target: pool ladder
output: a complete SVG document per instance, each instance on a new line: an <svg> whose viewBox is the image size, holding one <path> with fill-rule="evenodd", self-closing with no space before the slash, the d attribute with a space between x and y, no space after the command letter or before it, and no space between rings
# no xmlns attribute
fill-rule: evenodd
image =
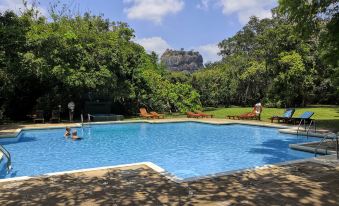
<svg viewBox="0 0 339 206"><path fill-rule="evenodd" d="M84 117L82 113L81 115L81 125L83 128L84 124ZM88 114L87 115L87 123L89 124L91 120L92 119L90 119L92 115Z"/></svg>
<svg viewBox="0 0 339 206"><path fill-rule="evenodd" d="M87 124L84 124L84 117L82 113L81 115L81 125L82 135L84 136L85 134L91 136L91 123L90 125L91 120L92 119L90 119L92 115L88 114L87 115Z"/></svg>
<svg viewBox="0 0 339 206"><path fill-rule="evenodd" d="M321 145L325 142L328 142L325 140L332 140L332 143L335 143L336 147L336 155L338 160L339 158L339 132L337 135L333 133L329 133L325 136L324 136L315 149L314 154L315 152L315 156L317 155L317 151ZM325 149L326 152L325 153L327 154L328 145Z"/></svg>
<svg viewBox="0 0 339 206"><path fill-rule="evenodd" d="M309 137L309 133L312 126L313 126L314 130L315 133L316 131L316 124L315 120L311 120L308 126L306 124L306 120L304 119L302 119L299 124L298 126L297 133L297 137L299 134L299 132L303 123L304 129L304 130L306 133L307 138Z"/></svg>
<svg viewBox="0 0 339 206"><path fill-rule="evenodd" d="M6 169L8 174L10 172L12 168L11 157L10 153L1 145L0 146L0 152L1 152L6 156L7 160Z"/></svg>

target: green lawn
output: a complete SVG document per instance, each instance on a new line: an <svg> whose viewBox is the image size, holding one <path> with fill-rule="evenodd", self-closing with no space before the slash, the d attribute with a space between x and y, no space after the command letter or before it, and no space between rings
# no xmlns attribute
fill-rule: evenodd
<svg viewBox="0 0 339 206"><path fill-rule="evenodd" d="M304 108L297 108L294 114L295 118L301 114L306 111L311 111L315 113L313 117L316 120L318 128L329 129L336 131L339 131L339 106L316 105ZM249 112L253 109L249 107L232 107L230 108L221 108L211 109L210 111L206 111L206 113L213 114L217 118L225 118L226 115L237 115ZM282 115L285 109L275 108L263 108L262 116L261 117L262 121L270 121L269 118L275 115Z"/></svg>
<svg viewBox="0 0 339 206"><path fill-rule="evenodd" d="M311 111L315 113L312 118L316 119L317 126L318 128L331 130L335 132L339 132L339 106L329 105L316 105L303 108L297 108L293 116L296 117L306 111ZM224 118L228 115L237 115L249 112L251 112L253 108L251 107L231 107L229 108L206 108L205 113L209 114L213 114L215 118ZM285 109L277 108L264 108L261 116L261 120L269 122L269 118L275 115L282 115ZM186 117L186 115L177 113L172 115L166 114L166 118L173 118ZM141 119L139 118L127 118L130 119Z"/></svg>

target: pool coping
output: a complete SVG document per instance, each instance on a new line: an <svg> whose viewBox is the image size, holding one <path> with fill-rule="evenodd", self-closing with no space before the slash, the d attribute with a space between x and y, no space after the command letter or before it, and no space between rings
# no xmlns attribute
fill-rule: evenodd
<svg viewBox="0 0 339 206"><path fill-rule="evenodd" d="M326 155L326 156L301 159L294 160L282 162L271 164L267 164L260 166L252 167L243 169L233 170L206 175L182 179L178 178L178 182L190 182L200 180L209 179L223 176L236 174L245 172L249 172L263 169L279 167L280 166L291 165L291 164L307 162L314 162L327 165L326 159L330 159L336 156L337 155Z"/></svg>
<svg viewBox="0 0 339 206"><path fill-rule="evenodd" d="M309 143L301 143L297 144L291 144L288 146L292 149L293 149L310 153L318 154L325 155L335 155L336 153L336 151L330 150L319 148L318 149L314 147L308 146L306 145Z"/></svg>
<svg viewBox="0 0 339 206"><path fill-rule="evenodd" d="M32 176L23 176L10 178L0 179L0 183L11 181L17 181L33 179L37 178L50 177L55 176L68 174L81 173L85 172L101 170L114 169L130 167L135 166L146 166L157 172L161 174L166 173L166 171L162 168L155 164L151 162L137 162L139 163L122 164L118 165L110 166L99 167L82 169L65 171L49 173L44 174L40 175Z"/></svg>
<svg viewBox="0 0 339 206"><path fill-rule="evenodd" d="M229 125L233 124L244 125L256 126L263 127L278 128L280 133L293 134L297 134L297 127L290 125L283 125L275 123L263 122L248 121L240 120L235 120L212 118L199 119L183 118L179 119L172 118L174 119L146 120L148 119L142 120L131 120L115 121L111 121L83 123L65 123L63 126L59 125L53 126L49 126L39 125L39 127L29 127L29 126L22 128L15 129L15 131L10 134L0 134L0 139L6 138L16 138L22 131L33 130L56 129L65 128L65 125L69 124L72 128L81 128L84 124L84 126L89 125L94 125L117 124L140 123L158 124L169 123L179 123L190 122L207 124L220 125ZM326 133L319 133L311 132L307 133L304 131L300 131L299 134L302 135L306 135L314 137L324 137Z"/></svg>
<svg viewBox="0 0 339 206"><path fill-rule="evenodd" d="M216 125L235 125L233 124L241 125L245 125L261 127L277 128L279 132L284 133L293 134L297 134L293 132L293 128L292 126L273 124L275 123L260 122L240 121L236 120L218 119L211 118L199 119L183 118L185 119L169 119L147 120L148 119L143 120L139 120L107 121L101 122L79 123L69 123L71 128L81 128L88 125L109 125L118 124L141 123L155 124L176 123L183 123L187 122L207 124ZM21 133L24 131L36 130L55 129L64 129L66 125L46 126L45 127L42 125L38 127L28 127L16 129L14 133L9 135L8 134L2 135L0 133L0 142L13 143L18 141ZM310 132L309 136L313 135ZM299 133L303 136L302 132ZM0 160L1 162L1 157Z"/></svg>
<svg viewBox="0 0 339 206"><path fill-rule="evenodd" d="M276 166L302 162L309 161L315 158L309 158L305 159L302 159L277 163L273 164L269 164L243 169L226 171L212 174L183 179L178 177L159 166L151 162L142 162L127 164L116 165L104 167L100 167L83 169L66 171L52 173L48 173L40 175L34 176L25 176L2 179L0 179L0 183L10 181L16 181L42 177L46 177L65 174L79 173L83 172L106 169L123 168L121 167L138 166L145 165L169 179L175 182L186 182L209 178L212 178L220 176L234 174L246 171L252 171L258 169L271 167ZM86 123L78 123L74 124L73 128L78 128L84 125L104 125L117 124L140 123L160 124L167 123L183 123L188 122L209 124L216 125L233 125L231 124L245 125L274 128L277 128L279 132L283 133L296 135L298 133L294 131L292 126L279 125L273 124L261 124L257 122L251 122L227 121L228 122L206 121L207 120L202 121L197 119L183 119L185 120L177 119L169 119L167 120L158 121L156 120L139 120L117 121L96 122ZM18 129L17 128L16 133L17 134L10 137L3 137L2 138L0 134L0 139L8 139L11 141L18 141L20 137L21 132L25 131L34 130L56 129L65 128L65 126L54 126L52 127L47 127L43 128L39 127L29 128L30 127ZM302 150L300 151L310 152L310 149L304 146L300 146L299 144L294 144L293 149ZM314 133L308 133L309 136L318 137L322 137L326 134L318 134L315 136L311 135ZM0 157L0 164L4 158ZM300 135L304 135L303 132L299 132ZM334 155L332 154L327 156Z"/></svg>
<svg viewBox="0 0 339 206"><path fill-rule="evenodd" d="M249 172L263 169L267 169L297 163L310 162L314 162L326 165L331 165L326 161L329 159L334 159L336 155L325 155L327 156L308 158L282 162L273 164L267 164L260 166L253 167L235 170L233 170L211 174L187 178L180 178L174 175L163 168L152 162L142 162L109 166L90 168L74 170L42 174L43 175L14 177L10 178L0 179L0 183L13 182L29 180L34 179L44 178L62 175L72 174L79 173L84 173L92 171L96 171L114 169L124 168L125 169L129 167L136 166L141 166L139 167L145 166L151 169L167 179L177 183L185 183L194 181L214 178L223 176L228 175L232 175L244 172Z"/></svg>

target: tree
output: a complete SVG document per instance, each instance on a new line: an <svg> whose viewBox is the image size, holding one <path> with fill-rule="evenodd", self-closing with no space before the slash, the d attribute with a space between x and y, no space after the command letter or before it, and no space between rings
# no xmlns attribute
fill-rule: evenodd
<svg viewBox="0 0 339 206"><path fill-rule="evenodd" d="M272 21L268 19L259 20L258 18L253 16L254 17L251 17L249 22L238 32L232 37L224 40L219 43L218 45L220 49L220 53L224 59L235 54L243 54L250 55L256 48L258 44L256 38L269 28L272 26Z"/></svg>
<svg viewBox="0 0 339 206"><path fill-rule="evenodd" d="M171 83L164 77L166 73L163 66L159 64L155 53L147 54L144 48L132 41L135 32L126 23L109 21L101 16L93 16L87 13L83 15L61 15L52 12L53 21L48 21L44 16L36 17L33 8L22 15L18 16L12 12L6 12L0 15L0 33L1 37L0 56L0 81L1 91L0 108L4 104L6 113L10 117L16 119L22 119L30 112L35 109L42 109L48 111L54 109L59 105L66 105L71 100L77 104L76 112L80 113L85 101L109 101L119 104L125 112L132 113L136 111L140 102L146 98L152 99L156 109L160 109L164 111L181 111L200 107L199 96L189 85L179 83L175 84ZM167 104L169 108L164 108L162 103ZM152 75L147 75L147 71L151 71Z"/></svg>
<svg viewBox="0 0 339 206"><path fill-rule="evenodd" d="M199 98L199 94L188 84L178 83L172 83L166 79L160 74L153 70L144 70L143 75L146 81L146 85L148 89L145 92L145 94L141 100L143 104L153 109L161 111L175 112L179 111L180 112L194 111L202 108Z"/></svg>
<svg viewBox="0 0 339 206"><path fill-rule="evenodd" d="M222 64L232 66L232 79L236 79L237 83L237 91L238 101L233 99L232 103L244 105L250 105L261 99L269 105L275 106L284 104L293 106L312 102L315 103L335 102L335 94L333 91L333 83L336 79L331 79L335 73L335 69L322 58L321 34L315 34L308 36L303 36L299 35L295 23L291 23L287 17L279 13L277 9L273 9L273 18L260 20L254 17L252 17L248 24L234 36L224 40L219 44L223 57ZM310 78L310 86L306 87L307 91L307 95L300 94L302 92L297 90L298 98L286 99L289 87L281 87L275 82L284 75L291 76L288 74L287 65L283 66L281 59L282 55L293 52L300 56L304 68L303 74ZM295 78L289 78L291 84L299 85L300 81Z"/></svg>
<svg viewBox="0 0 339 206"><path fill-rule="evenodd" d="M300 34L306 37L312 36L320 33L320 50L319 52L323 60L327 62L329 69L334 69L333 81L337 84L337 93L339 97L339 57L339 37L339 0L310 0L306 1L300 0L279 0L279 11L284 14L287 15L291 22L295 23L296 27Z"/></svg>
<svg viewBox="0 0 339 206"><path fill-rule="evenodd" d="M226 64L219 63L197 72L193 74L192 79L192 83L193 87L199 92L201 101L204 106L230 105L231 103L235 103L235 99L238 80L232 72L232 67Z"/></svg>
<svg viewBox="0 0 339 206"><path fill-rule="evenodd" d="M36 89L37 89L33 83L37 78L35 74L22 68L22 63L21 58L23 53L27 52L26 35L31 24L31 17L29 13L24 13L20 18L13 11L7 11L0 14L0 108L4 108L6 116L18 117L16 114L24 113L33 103L32 99L38 95ZM26 102L23 105L22 102ZM30 91L28 91L30 87Z"/></svg>
<svg viewBox="0 0 339 206"><path fill-rule="evenodd" d="M272 89L270 92L276 99L280 99L284 105L288 107L297 105L301 105L305 106L308 99L309 92L308 91L312 90L313 82L312 73L308 73L303 62L301 55L294 51L290 52L284 52L280 54L279 62L281 67L282 72L279 73L273 80Z"/></svg>

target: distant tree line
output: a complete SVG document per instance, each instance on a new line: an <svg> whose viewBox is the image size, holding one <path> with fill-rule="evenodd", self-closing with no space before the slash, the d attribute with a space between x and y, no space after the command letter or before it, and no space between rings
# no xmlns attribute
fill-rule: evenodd
<svg viewBox="0 0 339 206"><path fill-rule="evenodd" d="M259 101L270 107L287 107L304 106L308 104L338 104L339 98L339 1L327 0L322 1L314 0L309 1L281 0L278 8L273 9L273 18L260 20L256 17L251 17L250 21L238 32L234 36L219 42L220 53L222 61L206 65L206 68L190 75L184 74L173 74L170 78L174 82L190 83L199 93L201 102L204 106L233 105L243 105L249 106Z"/></svg>
<svg viewBox="0 0 339 206"><path fill-rule="evenodd" d="M170 72L160 64L155 53L147 54L144 48L132 41L135 32L126 23L110 21L102 17L88 14L80 15L63 15L51 9L51 19L36 14L36 9L26 9L22 14L18 15L11 11L0 13L0 115L14 120L23 119L30 113L38 109L49 111L61 105L63 109L71 99L76 103L76 112L80 113L86 101L110 101L124 114L136 114L139 107L143 106L162 112L184 112L190 110L197 110L207 106L251 105L260 100L264 105L274 107L304 106L308 104L339 104L339 51L338 0L311 1L279 0L279 7L273 10L273 18L260 20L254 16L234 37L227 38L219 43L221 61L209 64L203 69L193 73Z"/></svg>

